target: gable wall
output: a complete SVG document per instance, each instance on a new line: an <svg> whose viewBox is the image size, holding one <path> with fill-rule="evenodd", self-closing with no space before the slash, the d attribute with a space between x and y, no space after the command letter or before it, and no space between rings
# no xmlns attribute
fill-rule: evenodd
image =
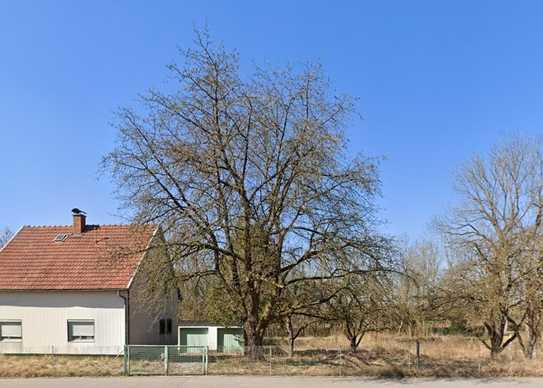
<svg viewBox="0 0 543 388"><path fill-rule="evenodd" d="M166 280L171 274L168 260L163 252L158 249L152 249L147 252L133 280L129 290L129 344L154 345L175 345L177 341L177 296L175 287L168 286L168 291L165 295L159 288L161 282ZM168 319L172 319L172 332L167 335L160 335L159 325L160 319ZM154 236L155 244L161 236Z"/></svg>

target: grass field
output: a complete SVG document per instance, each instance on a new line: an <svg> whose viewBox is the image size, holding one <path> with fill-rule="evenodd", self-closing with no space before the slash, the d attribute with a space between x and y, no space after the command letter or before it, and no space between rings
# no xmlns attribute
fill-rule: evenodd
<svg viewBox="0 0 543 388"><path fill-rule="evenodd" d="M212 375L289 375L312 376L333 376L420 377L494 377L543 376L543 359L525 360L516 345L507 350L495 360L490 360L486 349L477 339L461 336L438 336L421 339L421 356L417 365L415 339L401 336L381 335L371 335L364 339L358 352L354 353L347 351L347 344L343 337L339 335L325 338L305 337L297 341L296 354L289 358L284 339L272 339L273 346L263 349L263 359L259 361L251 361L245 356L210 354L208 372ZM0 355L0 377L120 376L123 371L123 357L92 357L52 355L46 356L14 356ZM201 369L197 365L191 366L172 363L170 373L200 373ZM163 364L159 361L142 362L137 366L144 370L161 373Z"/></svg>

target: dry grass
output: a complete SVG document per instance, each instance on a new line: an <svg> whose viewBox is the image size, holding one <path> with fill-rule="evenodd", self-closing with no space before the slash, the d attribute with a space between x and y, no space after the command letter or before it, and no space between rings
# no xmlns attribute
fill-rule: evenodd
<svg viewBox="0 0 543 388"><path fill-rule="evenodd" d="M352 354L348 349L348 343L342 335L321 338L309 337L301 338L297 343L296 359L301 364L316 359L311 349L336 349L337 355L334 359L328 358L321 369L328 372L333 364L333 374L389 377L406 377L410 376L433 377L466 377L543 376L543 356L532 360L526 360L517 344L512 345L494 360L490 359L489 352L478 339L462 336L435 336L421 339L421 357L417 368L415 338L385 334L375 334L365 337L358 352ZM280 365L289 365L278 361L277 374L292 374L288 367L281 370ZM282 340L276 338L275 343L281 346ZM303 370L298 370L299 374L305 374Z"/></svg>
<svg viewBox="0 0 543 388"><path fill-rule="evenodd" d="M122 357L102 357L79 356L42 355L0 355L0 377L54 377L77 376L118 376L122 374L123 362Z"/></svg>
<svg viewBox="0 0 543 388"><path fill-rule="evenodd" d="M543 357L529 361L524 359L520 350L516 345L507 350L495 360L490 360L488 351L477 339L460 336L436 336L421 340L421 358L417 369L416 356L416 341L412 338L383 334L369 336L364 339L358 352L352 353L348 351L348 344L342 335L322 338L307 337L297 340L295 356L288 357L285 339L273 339L271 348L264 349L262 359L257 361L250 360L245 356L210 354L208 370L209 374L266 375L350 376L371 376L391 378L399 378L411 376L432 377L498 377L543 376ZM122 374L123 362L122 357L44 356L0 356L0 377L79 376L116 376ZM163 362L155 360L139 361L132 363L135 372L160 374L163 370ZM201 374L201 363L170 363L171 374Z"/></svg>

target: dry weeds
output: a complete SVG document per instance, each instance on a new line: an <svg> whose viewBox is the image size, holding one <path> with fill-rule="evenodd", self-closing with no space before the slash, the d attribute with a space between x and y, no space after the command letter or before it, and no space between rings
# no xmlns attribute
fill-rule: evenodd
<svg viewBox="0 0 543 388"><path fill-rule="evenodd" d="M295 359L301 364L312 359L306 356L311 349L337 349L337 358L326 360L328 371L331 364L335 366L334 372L344 375L391 377L409 377L413 376L428 377L498 377L543 376L543 356L532 360L526 360L517 344L512 345L494 360L490 359L489 352L478 339L459 335L435 336L419 339L421 356L418 363L416 356L416 338L386 334L372 334L365 337L357 353L349 352L347 341L340 335L321 338L305 337L298 341ZM276 338L275 345L282 345L282 340ZM284 369L285 374L291 374L292 370ZM277 374L281 374L281 368L277 368ZM301 369L299 374L306 374Z"/></svg>
<svg viewBox="0 0 543 388"><path fill-rule="evenodd" d="M348 351L347 343L341 335L322 338L306 337L297 341L296 354L292 357L288 357L286 343L283 339L273 339L271 358L268 347L264 352L264 360L252 361L245 356L210 354L208 370L210 374L260 375L357 376L371 376L397 378L414 376L429 377L498 377L543 376L543 356L532 360L526 360L516 345L507 350L495 360L490 360L488 351L477 339L461 336L438 336L421 339L421 357L417 367L416 352L416 339L407 337L380 334L368 336L364 339L358 352L352 353ZM122 374L123 364L123 357L92 357L52 355L46 356L14 356L0 355L0 377L87 376L116 376ZM201 374L200 364L180 364L172 363L169 370L173 374ZM136 365L143 373L162 373L163 363L144 362Z"/></svg>
<svg viewBox="0 0 543 388"><path fill-rule="evenodd" d="M0 377L54 377L77 376L118 376L122 374L123 362L122 357L88 356L37 355L0 355Z"/></svg>

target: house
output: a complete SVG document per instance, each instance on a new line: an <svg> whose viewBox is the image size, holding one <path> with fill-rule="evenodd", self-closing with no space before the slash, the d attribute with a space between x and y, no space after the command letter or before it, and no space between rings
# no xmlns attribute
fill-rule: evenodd
<svg viewBox="0 0 543 388"><path fill-rule="evenodd" d="M208 321L194 321L184 320L179 322L178 329L178 345L187 346L207 346L210 351L215 351L227 353L236 353L243 352L244 347L243 338L243 329L239 326L226 326L216 323Z"/></svg>
<svg viewBox="0 0 543 388"><path fill-rule="evenodd" d="M121 225L87 225L85 213L74 209L72 226L23 226L0 251L0 353L121 354L125 344L176 344L176 332L177 295L160 291L158 287L152 287L148 269L159 268L164 273L173 271L159 243L163 237L159 227L152 225L139 226Z"/></svg>

